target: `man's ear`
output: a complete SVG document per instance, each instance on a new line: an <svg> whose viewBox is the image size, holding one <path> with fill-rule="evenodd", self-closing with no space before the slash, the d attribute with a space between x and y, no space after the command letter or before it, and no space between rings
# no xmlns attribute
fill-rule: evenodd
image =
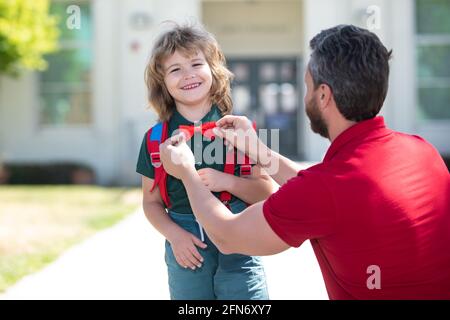
<svg viewBox="0 0 450 320"><path fill-rule="evenodd" d="M332 98L332 91L330 87L326 84L321 84L319 88L319 98L320 106L324 108L326 108L330 102L330 101Z"/></svg>

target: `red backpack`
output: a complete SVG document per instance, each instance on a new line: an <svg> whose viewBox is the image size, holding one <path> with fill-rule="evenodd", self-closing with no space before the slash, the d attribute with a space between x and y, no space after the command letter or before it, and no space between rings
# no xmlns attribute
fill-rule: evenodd
<svg viewBox="0 0 450 320"><path fill-rule="evenodd" d="M159 146L168 138L168 122L161 122L163 123L158 123L147 132L147 149L150 156L152 166L154 167L154 181L151 192L158 186L160 191L161 197L166 207L170 209L171 205L167 189L167 174L162 165L160 158ZM234 174L236 162L235 159L235 148L231 151L227 151L225 164L224 167L224 173L230 174ZM250 176L252 167L249 159L247 155L244 155L243 164L240 165L240 176ZM223 191L220 195L220 200L228 207L232 197L229 192Z"/></svg>

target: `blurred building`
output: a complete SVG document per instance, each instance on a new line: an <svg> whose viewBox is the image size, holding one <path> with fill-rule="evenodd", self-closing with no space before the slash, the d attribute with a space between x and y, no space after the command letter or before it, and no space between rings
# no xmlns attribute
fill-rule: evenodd
<svg viewBox="0 0 450 320"><path fill-rule="evenodd" d="M139 182L139 178L134 172L137 153L145 131L155 122L155 115L147 107L143 75L152 42L162 29L161 22L165 20L186 21L200 21L217 37L227 57L229 66L236 76L233 91L236 112L247 115L257 120L260 128L280 128L280 151L291 157L305 160L320 161L329 145L328 141L311 133L303 108L303 77L309 54L309 40L321 30L340 24L353 24L372 29L395 54L391 64L390 91L382 113L391 127L397 130L421 135L435 145L443 155L450 155L450 17L450 0L217 0L74 0L70 1L53 1L52 11L61 15L61 51L48 57L49 69L42 73L28 73L18 79L0 78L0 161L19 163L76 162L86 164L95 169L100 184L133 184ZM80 7L80 28L71 28L67 20L74 12L67 9L71 4Z"/></svg>

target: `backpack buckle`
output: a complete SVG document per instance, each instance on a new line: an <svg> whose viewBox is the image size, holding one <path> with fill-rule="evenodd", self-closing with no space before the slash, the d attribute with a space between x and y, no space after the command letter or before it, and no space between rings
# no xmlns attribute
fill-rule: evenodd
<svg viewBox="0 0 450 320"><path fill-rule="evenodd" d="M155 153L150 153L151 161L152 164L155 168L159 168L162 164L161 165L160 153L158 152L153 152Z"/></svg>
<svg viewBox="0 0 450 320"><path fill-rule="evenodd" d="M252 166L248 164L244 164L240 166L240 176L247 176L251 175L252 167Z"/></svg>

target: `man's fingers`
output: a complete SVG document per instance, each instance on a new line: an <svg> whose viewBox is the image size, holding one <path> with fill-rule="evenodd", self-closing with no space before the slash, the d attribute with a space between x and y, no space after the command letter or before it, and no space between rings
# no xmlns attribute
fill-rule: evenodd
<svg viewBox="0 0 450 320"><path fill-rule="evenodd" d="M223 134L222 139L223 139L228 142L227 145L228 147L233 146L236 144L236 140L237 136L236 132L234 130L226 129L227 130L222 130Z"/></svg>
<svg viewBox="0 0 450 320"><path fill-rule="evenodd" d="M225 116L216 122L216 126L220 128L227 127L233 127L237 118L237 116L228 115L226 116Z"/></svg>
<svg viewBox="0 0 450 320"><path fill-rule="evenodd" d="M208 168L200 168L202 169L198 169L197 171L200 176L207 175L209 174L207 173L213 172L214 169Z"/></svg>
<svg viewBox="0 0 450 320"><path fill-rule="evenodd" d="M203 175L199 174L200 179L204 186L208 187L209 184L208 181L207 177L206 177Z"/></svg>
<svg viewBox="0 0 450 320"><path fill-rule="evenodd" d="M227 128L229 129L219 128L214 128L214 132L216 135L224 140L224 144L228 147L231 143L232 146L236 145L237 135L237 134L239 131L240 130L233 129Z"/></svg>
<svg viewBox="0 0 450 320"><path fill-rule="evenodd" d="M167 145L163 147L165 148L162 149L167 149L167 150L172 152L173 151L174 151L176 147L174 145L170 144Z"/></svg>
<svg viewBox="0 0 450 320"><path fill-rule="evenodd" d="M181 132L169 138L169 144L175 146L186 141L186 134L183 132Z"/></svg>
<svg viewBox="0 0 450 320"><path fill-rule="evenodd" d="M247 130L252 127L252 123L247 117L243 116L238 116L229 115L225 116L216 122L216 126L221 129L240 129Z"/></svg>
<svg viewBox="0 0 450 320"><path fill-rule="evenodd" d="M216 127L217 128L213 128L213 131L214 135L218 136L219 138L223 138L224 135L223 130L222 128Z"/></svg>

